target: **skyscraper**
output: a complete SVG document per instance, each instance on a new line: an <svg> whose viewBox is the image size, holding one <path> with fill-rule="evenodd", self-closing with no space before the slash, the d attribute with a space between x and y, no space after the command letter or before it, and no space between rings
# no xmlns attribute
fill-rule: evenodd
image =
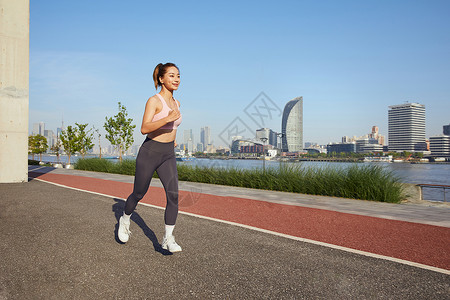
<svg viewBox="0 0 450 300"><path fill-rule="evenodd" d="M35 135L43 135L44 137L45 131L45 123L43 122L39 122L41 123L34 123L33 126L33 130L32 134Z"/></svg>
<svg viewBox="0 0 450 300"><path fill-rule="evenodd" d="M395 151L399 152L404 151L408 151L412 152L417 151L426 151L425 128L425 106L418 103L407 103L404 104L389 106L388 117L388 146L390 151Z"/></svg>
<svg viewBox="0 0 450 300"><path fill-rule="evenodd" d="M33 123L33 128L32 135L38 135L39 133L39 123Z"/></svg>
<svg viewBox="0 0 450 300"><path fill-rule="evenodd" d="M55 139L53 138L55 138L54 133L52 130L44 130L44 138L45 136L47 140L47 144L49 148L53 147L55 143Z"/></svg>
<svg viewBox="0 0 450 300"><path fill-rule="evenodd" d="M256 138L257 142L264 142L264 144L271 145L275 147L277 147L277 133L272 130L268 128L263 128L256 130ZM266 139L265 142L261 139L264 138Z"/></svg>
<svg viewBox="0 0 450 300"><path fill-rule="evenodd" d="M450 135L450 124L448 125L444 125L443 128L443 134L446 135Z"/></svg>
<svg viewBox="0 0 450 300"><path fill-rule="evenodd" d="M39 125L39 134L44 136L45 134L45 124L44 122L40 122Z"/></svg>
<svg viewBox="0 0 450 300"><path fill-rule="evenodd" d="M184 144L187 144L189 140L193 141L193 134L192 129L188 129L184 130L184 137L183 135Z"/></svg>
<svg viewBox="0 0 450 300"><path fill-rule="evenodd" d="M200 137L200 143L204 144L203 145L203 149L206 149L209 144L211 144L211 131L209 126L206 126L201 128Z"/></svg>
<svg viewBox="0 0 450 300"><path fill-rule="evenodd" d="M194 143L194 139L192 129L186 129L188 130L184 130L184 144L189 152L193 152L194 150L194 146L193 148Z"/></svg>
<svg viewBox="0 0 450 300"><path fill-rule="evenodd" d="M282 152L298 152L303 150L303 97L297 97L287 103L284 109L282 119Z"/></svg>

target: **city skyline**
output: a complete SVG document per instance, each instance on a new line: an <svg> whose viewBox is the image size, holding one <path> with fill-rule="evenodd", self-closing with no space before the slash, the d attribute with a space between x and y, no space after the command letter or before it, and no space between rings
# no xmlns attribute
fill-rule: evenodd
<svg viewBox="0 0 450 300"><path fill-rule="evenodd" d="M339 141L343 135L362 136L372 125L377 125L381 134L388 134L387 106L407 102L419 102L427 106L427 137L440 133L442 124L449 124L450 88L446 81L450 77L449 38L450 21L445 14L450 8L448 1L434 1L433 5L418 1L377 2L345 1L323 1L319 2L285 1L278 3L262 0L257 3L230 1L213 5L200 1L193 3L175 2L170 15L176 22L161 21L173 35L173 45L166 47L154 46L159 43L153 23L144 20L159 20L159 16L149 1L137 1L125 10L119 1L105 1L67 3L44 0L30 3L30 125L44 121L54 130L64 117L65 124L88 123L103 131L104 118L117 114L117 102L124 104L136 126L134 143L139 144L145 139L139 132L145 101L155 93L151 77L155 64L172 60L180 66L181 84L174 97L180 100L183 119L177 139L182 144L184 129L194 129L194 140L199 141L199 128L206 125L211 127L211 140L216 146L226 145L222 134L236 120L248 126L250 130L267 127L281 133L278 111L273 111L273 119L260 127L247 108L262 91L280 110L292 98L302 95L304 100L304 142L326 143Z"/></svg>
<svg viewBox="0 0 450 300"><path fill-rule="evenodd" d="M373 147L373 144L383 146L389 146L389 143L386 143L386 137L379 132L378 125L372 126L372 132L361 136L342 136L340 142L330 141L325 144L320 144L308 141L303 142L303 150L316 149L318 145L324 149L331 145L335 146L341 144L355 144L356 150L358 152L359 147L364 147L373 152L383 151L382 148ZM185 148L188 152L203 152L212 153L218 149L231 149L231 145L223 147L210 144L205 149L202 139L202 131L205 130L210 134L208 125L200 128L200 143L193 138L193 129L186 129L183 134L183 142L177 145ZM244 138L245 141L251 141L257 144L265 144L270 145L283 151L281 134L276 132L269 128L261 128L256 130L254 138ZM44 121L39 123L34 123L32 135L39 134L45 136L48 140L49 150L56 141L56 137L61 133L61 127L56 128L56 134L52 129L47 129ZM434 138L446 135L450 132L450 124L443 124L440 133L424 138L429 143ZM415 152L426 151L425 144L421 145L422 149L413 150L404 148L395 148L398 143L402 144L404 140L400 140L391 145L389 151L410 151ZM117 154L113 146L104 139L102 141L102 154ZM136 155L140 147L140 143L135 143L127 150L127 154ZM98 136L96 132L92 131L94 144L93 153L98 153ZM421 107L422 105L418 103L413 103L409 105L403 104L389 106L394 107L402 108L410 106L416 106ZM301 96L288 102L288 104L294 100L301 100ZM266 137L265 141L260 137ZM209 140L206 136L205 141Z"/></svg>

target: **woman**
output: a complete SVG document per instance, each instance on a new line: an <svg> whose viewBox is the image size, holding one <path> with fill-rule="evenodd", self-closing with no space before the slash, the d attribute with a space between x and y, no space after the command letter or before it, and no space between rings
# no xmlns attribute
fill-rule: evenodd
<svg viewBox="0 0 450 300"><path fill-rule="evenodd" d="M174 63L157 64L153 74L153 78L156 90L161 85L161 91L147 100L140 133L148 135L140 149L136 161L136 169L133 192L127 199L123 216L119 220L118 238L124 243L128 241L130 234L130 217L137 204L144 196L148 189L153 174L155 169L165 189L167 202L165 212L165 233L162 244L162 248L174 253L183 250L174 240L173 232L178 212L178 178L174 148L177 128L181 122L182 118L179 109L180 103L173 98L173 92L179 88L180 76L178 67Z"/></svg>

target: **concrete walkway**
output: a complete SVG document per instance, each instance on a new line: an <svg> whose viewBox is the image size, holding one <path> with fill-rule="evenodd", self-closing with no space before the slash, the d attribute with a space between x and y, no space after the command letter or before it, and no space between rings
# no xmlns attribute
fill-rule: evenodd
<svg viewBox="0 0 450 300"><path fill-rule="evenodd" d="M309 243L233 225L183 214L179 215L175 234L184 251L172 255L159 246L163 232L163 209L140 205L132 217L132 237L126 245L117 242L117 221L123 210L123 200L66 188L40 181L48 173L76 181L80 175L92 186L101 183L113 193L122 183L129 187L134 177L69 170L58 170L30 167L43 174L24 184L0 184L0 299L152 299L156 298L203 299L447 299L450 292L450 275L434 271ZM413 211L402 215L383 211L379 203L322 197L315 201L310 196L271 192L256 194L254 190L188 183L180 183L180 188L196 194L205 193L254 198L272 203L269 208L275 209L275 202L289 202L291 208L318 205L327 210L338 209L360 212L360 203L365 203L360 215L379 212L392 218L414 220ZM420 214L421 223L428 223L426 215L432 215L435 222L448 223L449 207L412 205L423 208L429 212ZM419 226L446 233L441 238L448 239L448 226ZM387 204L384 209L393 210L411 206ZM384 222L380 218L361 217L369 222ZM449 247L443 250L442 257L449 257ZM358 232L359 226L350 226L350 230ZM406 226L417 226L412 223L400 222ZM314 217L322 218L321 209ZM154 179L153 184L158 187L159 183Z"/></svg>

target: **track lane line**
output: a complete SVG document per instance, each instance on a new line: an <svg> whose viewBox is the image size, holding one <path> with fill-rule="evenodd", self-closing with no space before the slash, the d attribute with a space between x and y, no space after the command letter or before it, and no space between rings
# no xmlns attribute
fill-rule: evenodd
<svg viewBox="0 0 450 300"><path fill-rule="evenodd" d="M215 218L187 212L179 211L180 214L182 214L208 220L222 223L252 230L277 236L289 239L325 247L370 257L389 261L398 263L423 269L445 274L450 276L450 270L440 268L419 263L392 257L355 249L332 244L304 238L294 236L273 231L252 226L230 221L223 220ZM119 199L125 201L126 199L112 195L90 191L61 184L42 179L32 177L28 177L29 179L36 180L57 186L65 188L111 198ZM165 207L139 202L138 204L163 210L165 209Z"/></svg>

